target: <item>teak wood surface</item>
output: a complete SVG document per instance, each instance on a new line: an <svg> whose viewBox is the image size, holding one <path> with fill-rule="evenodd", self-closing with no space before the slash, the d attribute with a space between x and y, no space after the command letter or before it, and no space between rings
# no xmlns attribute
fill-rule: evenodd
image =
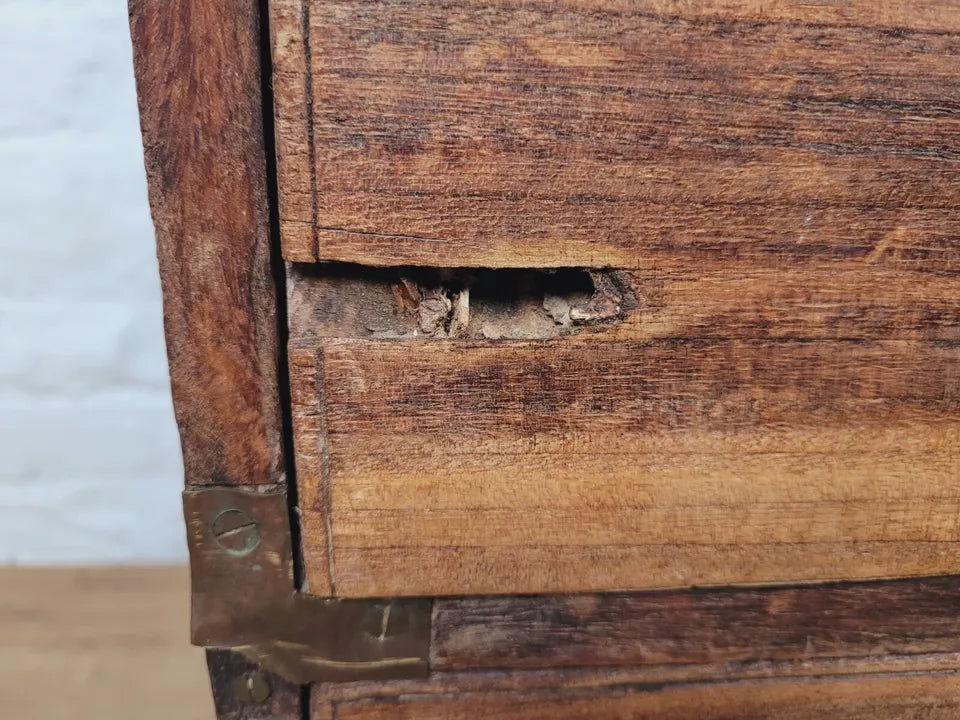
<svg viewBox="0 0 960 720"><path fill-rule="evenodd" d="M772 680L649 687L629 685L607 686L595 679L594 684L571 682L572 687L540 690L521 689L492 691L482 677L456 687L404 686L394 696L379 689L359 687L376 697L341 696L337 689L318 686L314 691L313 720L538 720L545 717L554 720L622 720L688 720L695 717L705 720L880 720L953 720L960 712L960 676L949 672L915 676L895 676Z"/></svg>
<svg viewBox="0 0 960 720"><path fill-rule="evenodd" d="M291 375L307 579L312 593L346 596L570 592L933 575L956 572L960 299L958 238L960 9L955 3L811 3L567 1L361 2L271 2L282 244L288 261L343 260L368 266L617 267L637 300L616 323L549 340L377 338L377 318L357 319L370 292L331 299L323 275L293 273ZM396 305L388 294L375 315Z"/></svg>
<svg viewBox="0 0 960 720"><path fill-rule="evenodd" d="M728 293L722 281L692 276L645 295L643 281L634 284L642 305L621 322L550 340L400 338L328 337L324 313L347 315L350 293L322 293L323 277L294 277L292 296L291 380L304 531L304 555L310 592L348 596L544 593L935 575L956 572L960 494L956 483L960 434L960 345L934 336L953 328L923 325L924 300L904 294L898 304L885 286L838 286L845 276L819 276L823 284L804 293L786 283L739 285L739 294ZM955 279L942 277L945 307L960 291ZM381 291L385 312L398 314L390 292ZM936 280L918 292L936 294ZM354 291L373 295L374 285ZM812 294L832 301L810 303Z"/></svg>
<svg viewBox="0 0 960 720"><path fill-rule="evenodd" d="M268 485L284 481L278 362L277 294L271 272L258 6L253 2L222 2L218 0L128 0L150 202L155 228L163 294L164 318L174 404L181 437L187 485Z"/></svg>
<svg viewBox="0 0 960 720"><path fill-rule="evenodd" d="M290 261L337 260L377 265L584 266L636 267L842 265L855 261L914 268L931 260L942 270L957 268L958 98L960 11L954 1L760 2L756 0L561 0L533 3L504 0L446 0L438 2L327 0L272 0L283 250Z"/></svg>
<svg viewBox="0 0 960 720"><path fill-rule="evenodd" d="M637 674L644 667L647 683L698 679L723 675L758 676L781 673L796 659L804 661L791 672L813 675L816 667L871 669L871 657L883 656L944 661L960 652L960 577L814 586L593 595L445 598L434 601L430 666L443 673L470 670L632 667Z"/></svg>
<svg viewBox="0 0 960 720"><path fill-rule="evenodd" d="M952 0L827 3L671 0L448 1L130 0L138 89L161 271L174 394L190 489L229 484L279 490L295 466L299 483L307 593L344 596L502 594L434 599L429 679L315 685L313 718L458 717L953 718L959 713L957 576L785 587L515 596L519 593L956 574L958 285L956 203L960 6ZM530 306L500 308L507 340L481 333L454 339L410 335L408 285L384 280L378 266L612 268L627 301L603 322L544 337L529 332ZM278 678L266 705L238 701L233 684L253 669L235 654L209 655L219 717L303 719L306 694ZM271 275L270 160L276 160L280 243L289 268L290 328ZM283 466L283 397L290 389L296 457ZM316 259L357 263L352 284ZM278 365L289 330L290 388ZM276 158L267 158L269 129L276 129ZM269 28L274 73L264 56Z"/></svg>

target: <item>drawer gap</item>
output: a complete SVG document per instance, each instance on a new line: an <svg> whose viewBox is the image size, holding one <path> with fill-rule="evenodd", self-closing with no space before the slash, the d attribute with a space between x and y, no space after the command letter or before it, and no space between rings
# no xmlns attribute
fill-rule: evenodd
<svg viewBox="0 0 960 720"><path fill-rule="evenodd" d="M345 263L291 264L290 272L298 278L299 295L292 301L301 314L299 328L309 328L321 337L384 339L422 339L535 340L574 334L590 327L620 322L628 311L637 307L637 300L626 279L616 270L604 268L499 269L479 268L372 267Z"/></svg>

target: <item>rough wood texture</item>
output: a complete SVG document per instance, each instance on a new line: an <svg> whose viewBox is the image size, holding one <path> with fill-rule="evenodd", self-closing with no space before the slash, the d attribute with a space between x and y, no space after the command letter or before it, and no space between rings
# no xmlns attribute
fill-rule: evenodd
<svg viewBox="0 0 960 720"><path fill-rule="evenodd" d="M369 287L339 284L329 293L322 275L296 274L291 298L293 404L304 516L304 554L311 591L348 596L541 593L916 576L956 573L960 408L960 347L955 342L958 287L952 278L938 278L925 286L850 284L842 273L811 290L795 277L751 283L717 274L688 272L685 279L630 276L640 306L621 321L548 341L369 339L387 314L400 312L391 296L372 280Z"/></svg>
<svg viewBox="0 0 960 720"><path fill-rule="evenodd" d="M906 656L894 655L867 658L801 659L778 661L643 665L634 667L610 667L570 669L528 670L519 669L460 672L435 672L428 679L328 684L314 687L313 698L330 704L360 700L387 701L403 696L432 696L460 694L510 694L537 693L544 697L557 691L599 688L652 688L680 684L784 679L837 678L883 674L892 675L951 672L957 669L957 653Z"/></svg>
<svg viewBox="0 0 960 720"><path fill-rule="evenodd" d="M384 338L405 324L382 320L397 308L380 275L362 287L292 290L294 403L307 573L312 589L342 596L561 592L930 575L957 572L957 471L960 287L956 184L960 178L957 109L946 88L960 76L960 7L955 3L798 2L623 0L372 2L274 0L274 55L277 68L285 257L294 261L339 260L374 265L616 267L638 301L618 322L549 340L505 342ZM325 277L303 272L300 287L323 286Z"/></svg>
<svg viewBox="0 0 960 720"><path fill-rule="evenodd" d="M884 271L787 269L744 272L734 267L697 267L665 272L629 271L618 273L629 285L636 307L613 322L600 326L604 339L642 340L648 342L676 339L704 339L893 340L959 341L960 333L960 275L936 273L936 263L930 263L930 274ZM294 344L305 348L325 338L395 339L416 337L417 316L399 311L396 294L400 279L417 271L405 268L383 269L352 265L291 265L290 320ZM487 281L505 296L517 290L511 271L481 271L493 278ZM517 298L508 297L499 301L499 314L520 321ZM470 321L484 314L475 307L480 300L471 292ZM590 335L591 326L581 326L580 332ZM519 298L529 304L534 297Z"/></svg>
<svg viewBox="0 0 960 720"><path fill-rule="evenodd" d="M539 596L444 599L435 601L431 666L442 671L488 668L525 668L682 665L690 666L726 663L737 664L785 661L918 655L934 653L960 653L960 577L794 588L748 589L615 595Z"/></svg>
<svg viewBox="0 0 960 720"><path fill-rule="evenodd" d="M129 0L130 16L151 206L156 227L174 402L182 439L187 485L275 483L283 479L279 395L277 387L277 320L270 262L260 79L259 9L254 1L224 3L220 0Z"/></svg>
<svg viewBox="0 0 960 720"><path fill-rule="evenodd" d="M329 470L321 371L317 365L317 354L314 350L291 347L289 353L291 403L294 408L293 437L297 471L297 483L302 494L299 499L301 538L310 537L309 543L302 542L302 551L310 554L309 571L304 579L303 590L317 595L336 596L330 560L331 555L329 513L326 509L329 504Z"/></svg>
<svg viewBox="0 0 960 720"><path fill-rule="evenodd" d="M945 91L959 75L960 12L952 1L833 4L569 0L552 3L271 0L281 225L287 260L447 266L608 266L620 268L637 301L595 327L550 340L389 339L352 301L389 315L367 285L318 305L323 276L306 278L292 288L291 382L309 591L341 596L543 592L922 575L957 571L958 318L957 109ZM953 578L871 586L601 597L438 600L433 679L314 687L315 718L485 718L954 718L960 709ZM190 484L262 484L282 481L273 290L269 274L256 3L130 0L148 167L164 284L172 373ZM282 681L258 709L237 705L232 680L253 670L232 654L211 653L218 711L225 717L298 717L301 697Z"/></svg>
<svg viewBox="0 0 960 720"><path fill-rule="evenodd" d="M534 4L499 0L439 1L272 0L284 251L290 261L337 260L374 264L517 266L577 265L659 269L730 261L740 268L810 266L845 267L869 262L883 268L956 270L960 265L956 186L960 182L956 82L960 74L960 8L953 0L821 3L744 0L566 0Z"/></svg>
<svg viewBox="0 0 960 720"><path fill-rule="evenodd" d="M301 691L299 687L261 669L248 661L241 655L228 650L207 650L208 667L212 680L213 697L217 720L303 720ZM238 686L246 686L247 691Z"/></svg>
<svg viewBox="0 0 960 720"><path fill-rule="evenodd" d="M275 60L272 80L275 114L275 129L276 157L279 191L281 237L296 237L305 232L304 241L312 248L316 242L314 229L294 220L303 217L313 217L317 204L313 141L310 129L310 117L312 113L312 88L307 67L311 52L309 34L309 0L269 0L272 53Z"/></svg>
<svg viewBox="0 0 960 720"><path fill-rule="evenodd" d="M525 683L521 673L506 681L496 676L459 677L453 687L445 682L350 687L343 691L335 687L314 688L314 720L441 720L532 720L542 718L569 720L588 718L602 720L626 718L658 720L687 720L693 717L709 720L820 720L824 717L839 720L902 720L909 717L930 720L953 720L960 711L960 676L952 672L932 672L924 676L885 675L850 678L793 678L735 682L655 685L631 683L616 684L611 676L595 677L556 674L540 683Z"/></svg>

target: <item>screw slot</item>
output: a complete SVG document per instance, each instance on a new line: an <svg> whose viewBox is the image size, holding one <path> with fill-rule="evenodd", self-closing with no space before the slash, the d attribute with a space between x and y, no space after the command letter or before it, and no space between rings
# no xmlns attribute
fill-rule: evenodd
<svg viewBox="0 0 960 720"><path fill-rule="evenodd" d="M271 695L271 689L269 683L262 673L256 672L243 675L234 679L232 686L233 692L236 700L243 704L260 704L266 701Z"/></svg>
<svg viewBox="0 0 960 720"><path fill-rule="evenodd" d="M367 636L381 642L407 634L411 631L409 614L402 606L398 606L391 602L385 603L375 603L370 606L361 621L360 630Z"/></svg>
<svg viewBox="0 0 960 720"><path fill-rule="evenodd" d="M236 509L228 509L219 513L213 521L211 528L214 539L220 548L231 554L239 556L249 555L260 543L260 531L258 523L246 512Z"/></svg>

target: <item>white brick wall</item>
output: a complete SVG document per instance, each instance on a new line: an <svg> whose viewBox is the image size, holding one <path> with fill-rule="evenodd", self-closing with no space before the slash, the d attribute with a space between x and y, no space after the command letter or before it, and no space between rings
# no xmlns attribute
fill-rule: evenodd
<svg viewBox="0 0 960 720"><path fill-rule="evenodd" d="M92 563L182 560L185 554L179 495L182 473L179 447L172 415L162 333L159 287L142 160L125 0L0 0L0 241L0 563Z"/></svg>

